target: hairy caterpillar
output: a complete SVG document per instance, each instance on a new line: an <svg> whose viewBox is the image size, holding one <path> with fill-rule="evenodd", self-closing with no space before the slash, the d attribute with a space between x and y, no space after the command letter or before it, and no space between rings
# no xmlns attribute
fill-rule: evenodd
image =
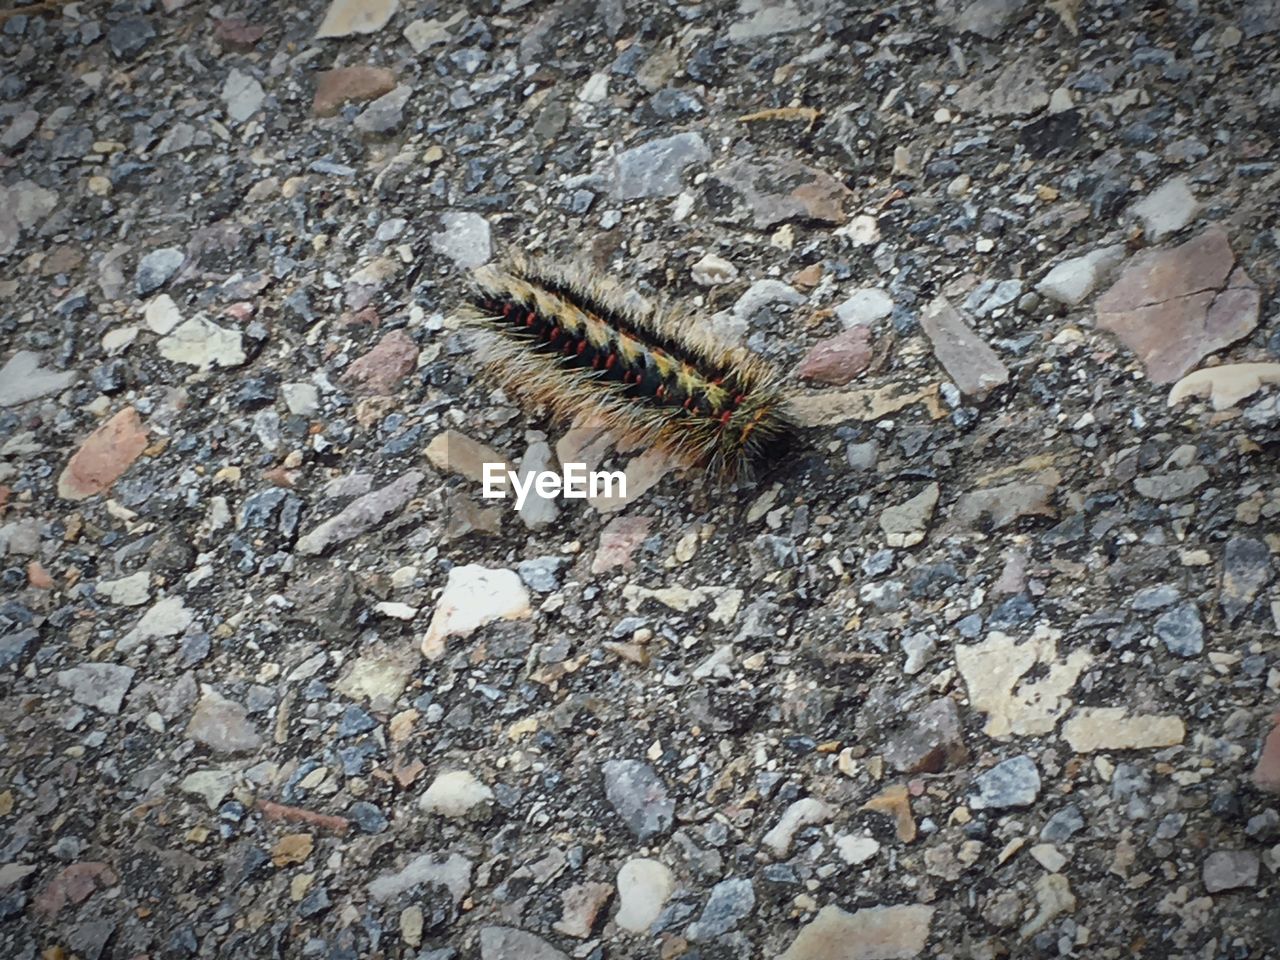
<svg viewBox="0 0 1280 960"><path fill-rule="evenodd" d="M757 468L777 459L794 431L778 375L761 359L742 348L728 348L686 314L638 308L614 284L589 277L586 272L512 258L500 266L484 266L475 272L469 301L457 315L472 330L481 361L509 392L528 403L547 405L559 420L594 418L625 443L657 447L685 467L705 467L725 479L752 476Z"/></svg>

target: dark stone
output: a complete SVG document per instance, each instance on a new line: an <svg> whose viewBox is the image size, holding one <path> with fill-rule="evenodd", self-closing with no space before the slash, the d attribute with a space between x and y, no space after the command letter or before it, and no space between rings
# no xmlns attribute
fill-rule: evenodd
<svg viewBox="0 0 1280 960"><path fill-rule="evenodd" d="M107 34L108 43L114 56L122 61L132 61L148 46L156 36L156 32L149 19L141 16L126 16L111 27Z"/></svg>

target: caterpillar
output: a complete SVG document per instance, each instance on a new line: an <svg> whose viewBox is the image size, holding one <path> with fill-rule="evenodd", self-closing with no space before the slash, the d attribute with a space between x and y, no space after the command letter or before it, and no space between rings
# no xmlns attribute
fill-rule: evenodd
<svg viewBox="0 0 1280 960"><path fill-rule="evenodd" d="M607 427L622 444L657 447L683 468L702 467L723 480L750 479L762 467L779 459L795 430L778 374L763 360L746 349L726 346L694 318L677 310L640 307L616 283L592 277L586 269L558 266L514 256L498 265L485 265L474 272L468 299L455 315L471 332L479 360L506 390L524 403L547 406L558 421L590 419Z"/></svg>

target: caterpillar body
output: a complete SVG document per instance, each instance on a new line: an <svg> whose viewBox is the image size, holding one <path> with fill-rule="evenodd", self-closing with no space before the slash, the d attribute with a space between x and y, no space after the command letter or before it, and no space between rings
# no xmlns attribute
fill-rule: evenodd
<svg viewBox="0 0 1280 960"><path fill-rule="evenodd" d="M472 332L480 360L509 393L529 404L545 404L557 419L595 422L606 426L622 443L657 447L684 467L703 467L724 479L747 478L781 455L794 431L778 376L766 362L745 349L725 346L694 318L674 311L641 308L615 284L590 277L586 271L513 258L500 265L484 266L475 272L469 298L457 315Z"/></svg>

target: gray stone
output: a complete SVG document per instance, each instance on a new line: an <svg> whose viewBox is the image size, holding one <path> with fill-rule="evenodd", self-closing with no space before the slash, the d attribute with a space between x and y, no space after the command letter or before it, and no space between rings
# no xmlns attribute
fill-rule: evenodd
<svg viewBox="0 0 1280 960"><path fill-rule="evenodd" d="M1036 800L1041 788L1041 779L1037 766L1030 756L1023 754L1004 761L979 776L974 783L977 792L969 797L969 805L974 809L987 809L998 810L1030 806Z"/></svg>
<svg viewBox="0 0 1280 960"><path fill-rule="evenodd" d="M862 325L870 325L889 316L893 310L894 303L888 292L880 288L865 288L857 291L835 307L836 316L846 328Z"/></svg>
<svg viewBox="0 0 1280 960"><path fill-rule="evenodd" d="M457 853L433 853L420 854L399 870L382 874L368 885L369 899L379 903L384 903L419 885L431 884L445 887L453 898L455 903L459 903L471 887L472 861Z"/></svg>
<svg viewBox="0 0 1280 960"><path fill-rule="evenodd" d="M1078 807L1074 804L1069 804L1054 814L1045 824L1040 833L1040 841L1058 844L1065 842L1085 827L1085 821Z"/></svg>
<svg viewBox="0 0 1280 960"><path fill-rule="evenodd" d="M935 355L960 391L966 395L981 399L991 391L1007 382L1009 375L1008 370L991 347L978 337L944 296L939 296L921 313L921 327L932 343Z"/></svg>
<svg viewBox="0 0 1280 960"><path fill-rule="evenodd" d="M404 120L404 109L413 93L413 87L402 84L372 102L355 119L354 126L363 133L374 135L391 133L400 127Z"/></svg>
<svg viewBox="0 0 1280 960"><path fill-rule="evenodd" d="M615 198L623 200L675 196L682 191L685 170L691 165L706 163L712 155L702 137L698 133L687 132L652 141L619 153L614 160L613 169L606 174L609 190Z"/></svg>
<svg viewBox="0 0 1280 960"><path fill-rule="evenodd" d="M1139 477L1134 480L1134 488L1145 497L1163 502L1175 501L1193 493L1209 480L1208 471L1202 466L1196 465L1185 469L1168 471L1161 474Z"/></svg>
<svg viewBox="0 0 1280 960"><path fill-rule="evenodd" d="M1157 636L1171 653L1184 658L1196 656L1204 650L1203 627L1197 606L1191 602L1185 602L1164 613L1156 620L1154 628Z"/></svg>
<svg viewBox="0 0 1280 960"><path fill-rule="evenodd" d="M669 830L674 820L675 802L669 798L666 787L649 764L638 760L609 760L602 765L606 796L611 806L639 841L644 842Z"/></svg>
<svg viewBox="0 0 1280 960"><path fill-rule="evenodd" d="M1260 540L1237 536L1227 541L1223 557L1220 603L1229 623L1234 623L1252 603L1262 589L1272 580L1274 573L1270 552L1266 544Z"/></svg>
<svg viewBox="0 0 1280 960"><path fill-rule="evenodd" d="M133 668L113 663L84 663L56 673L57 684L71 691L72 701L112 715L119 714L126 693L131 685L136 672Z"/></svg>
<svg viewBox="0 0 1280 960"><path fill-rule="evenodd" d="M753 911L755 903L754 889L751 880L746 878L730 878L721 881L712 888L708 901L698 920L689 926L686 935L691 942L696 942L713 940L732 930Z"/></svg>
<svg viewBox="0 0 1280 960"><path fill-rule="evenodd" d="M449 211L440 215L440 222L443 229L430 237L430 244L434 251L452 261L455 265L464 270L474 269L489 261L492 253L489 222L482 215L469 211Z"/></svg>
<svg viewBox="0 0 1280 960"><path fill-rule="evenodd" d="M135 290L139 296L144 296L158 289L168 282L184 263L184 253L176 248L159 248L146 254L139 263L135 277Z"/></svg>
<svg viewBox="0 0 1280 960"><path fill-rule="evenodd" d="M1179 176L1169 179L1156 190L1134 205L1132 212L1142 223L1148 238L1152 241L1157 241L1180 230L1192 220L1199 206L1186 177Z"/></svg>
<svg viewBox="0 0 1280 960"><path fill-rule="evenodd" d="M303 555L317 555L335 545L348 541L383 522L387 517L403 508L410 500L425 477L423 472L412 469L386 486L356 499L334 517L324 521L297 540L296 551Z"/></svg>
<svg viewBox="0 0 1280 960"><path fill-rule="evenodd" d="M1131 602L1132 609L1138 612L1149 612L1165 608L1179 600L1180 594L1176 587L1169 584L1160 584L1154 586L1143 588L1136 592Z"/></svg>
<svg viewBox="0 0 1280 960"><path fill-rule="evenodd" d="M1207 892L1212 893L1233 889L1256 886L1260 864L1260 860L1257 854L1251 851L1237 850L1220 850L1208 855L1203 865L1203 879Z"/></svg>
<svg viewBox="0 0 1280 960"><path fill-rule="evenodd" d="M248 718L246 708L240 704L224 698L212 689L206 689L195 709L186 729L186 736L206 746L216 753L237 753L255 751L262 743L262 738Z"/></svg>
<svg viewBox="0 0 1280 960"><path fill-rule="evenodd" d="M228 75L222 90L222 97L228 117L235 124L243 123L259 111L265 99L265 92L257 79L250 75L233 68Z"/></svg>
<svg viewBox="0 0 1280 960"><path fill-rule="evenodd" d="M1122 243L1094 250L1088 254L1065 261L1055 266L1036 286L1037 292L1059 303L1069 306L1075 306L1084 301L1124 258L1125 248Z"/></svg>
<svg viewBox="0 0 1280 960"><path fill-rule="evenodd" d="M539 593L550 593L559 588L558 572L567 562L566 558L555 556L545 556L519 562L516 568L521 580L532 590Z"/></svg>
<svg viewBox="0 0 1280 960"><path fill-rule="evenodd" d="M29 351L19 350L0 369L0 407L8 407L60 392L76 381L79 374L75 371L56 371L40 368L38 354Z"/></svg>
<svg viewBox="0 0 1280 960"><path fill-rule="evenodd" d="M570 960L567 955L536 935L515 928L507 927L488 926L481 928L479 937L480 951L480 960Z"/></svg>

